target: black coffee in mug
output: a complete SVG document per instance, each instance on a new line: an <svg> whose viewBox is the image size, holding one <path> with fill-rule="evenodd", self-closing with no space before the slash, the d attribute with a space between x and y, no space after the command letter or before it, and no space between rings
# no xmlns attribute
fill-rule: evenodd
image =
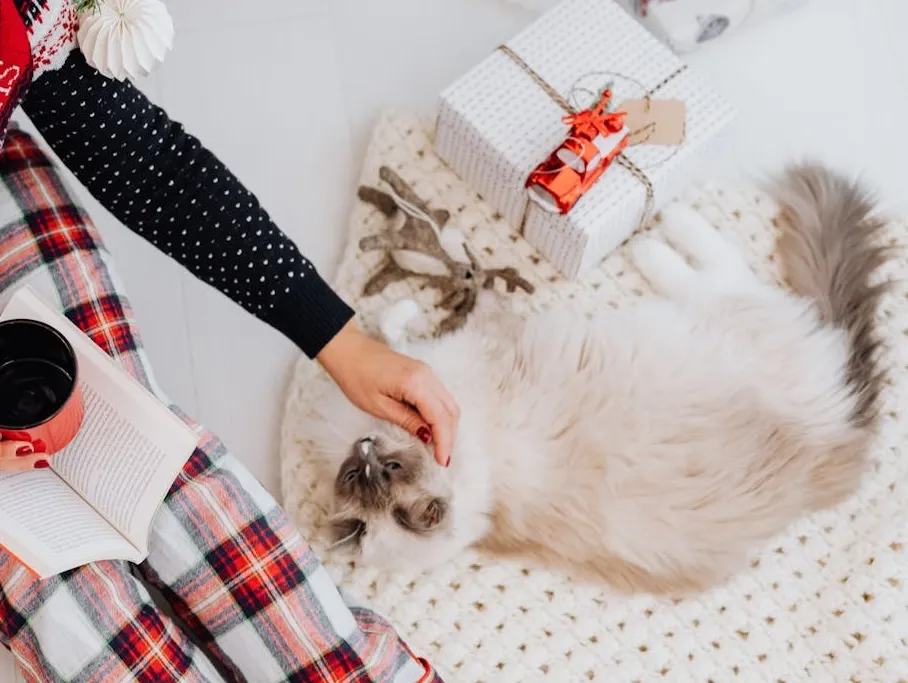
<svg viewBox="0 0 908 683"><path fill-rule="evenodd" d="M0 365L0 424L25 427L40 423L52 417L62 406L72 393L73 375L65 368L52 361L39 358L23 358L16 360L10 360Z"/></svg>
<svg viewBox="0 0 908 683"><path fill-rule="evenodd" d="M0 436L5 439L32 442L35 452L56 453L63 449L77 435L84 416L84 403L78 381L78 363L76 354L71 344L61 332L41 322L27 319L13 319L0 322Z"/></svg>

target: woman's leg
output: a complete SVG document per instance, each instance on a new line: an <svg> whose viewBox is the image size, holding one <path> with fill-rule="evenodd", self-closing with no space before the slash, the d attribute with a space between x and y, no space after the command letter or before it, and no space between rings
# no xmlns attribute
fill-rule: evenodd
<svg viewBox="0 0 908 683"><path fill-rule="evenodd" d="M147 579L159 587L184 622L207 645L231 675L240 681L328 681L405 683L438 680L425 662L415 659L390 625L371 611L346 606L324 568L278 506L246 470L229 455L215 437L200 429L201 444L172 488L154 528L150 556L140 569ZM8 267L20 276L30 270L29 283L56 300L62 310L128 371L166 401L155 383L135 329L131 311L94 227L73 204L43 155L23 133L11 133L14 146L29 145L26 163L8 152L0 167L7 190L20 204L50 198L51 207L41 207L39 217L29 221L20 254ZM24 186L35 174L54 190L39 192Z"/></svg>
<svg viewBox="0 0 908 683"><path fill-rule="evenodd" d="M293 681L405 682L434 681L426 665L415 660L389 624L369 610L347 607L325 569L276 503L242 465L229 455L213 435L207 434L172 490L154 526L149 559L139 568L149 582L160 588L181 618L238 680L254 682Z"/></svg>
<svg viewBox="0 0 908 683"><path fill-rule="evenodd" d="M166 683L179 681L217 683L223 680L206 658L173 623L154 606L146 589L131 575L129 565L121 562L99 562L42 582L0 548L0 643L11 650L27 681L34 683L73 681L88 683ZM0 298L6 299L17 284L31 283L46 293L87 291L105 287L104 283L81 282L77 266L101 264L92 250L96 236L78 209L70 202L46 158L26 135L10 130L0 161ZM106 324L106 312L117 307L112 299L101 295L96 306L77 306L68 312L84 327L94 328L95 338L106 337L108 348L122 347L122 329Z"/></svg>
<svg viewBox="0 0 908 683"><path fill-rule="evenodd" d="M152 602L147 590L129 574L129 566L121 562L101 562L90 565L42 582L0 548L0 642L11 650L24 677L30 683L51 683L75 681L87 683L219 683L223 680L205 656Z"/></svg>

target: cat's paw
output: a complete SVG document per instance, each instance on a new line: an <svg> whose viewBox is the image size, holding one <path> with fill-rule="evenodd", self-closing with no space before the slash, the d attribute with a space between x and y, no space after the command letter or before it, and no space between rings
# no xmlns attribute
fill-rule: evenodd
<svg viewBox="0 0 908 683"><path fill-rule="evenodd" d="M662 231L669 243L689 260L693 266L706 270L721 270L747 268L738 250L720 234L718 230L693 208L676 202L662 210Z"/></svg>
<svg viewBox="0 0 908 683"><path fill-rule="evenodd" d="M685 295L693 285L695 274L693 270L681 256L669 246L653 238L643 238L637 240L631 247L632 258L636 266L642 275L658 294L667 297Z"/></svg>
<svg viewBox="0 0 908 683"><path fill-rule="evenodd" d="M379 326L382 336L390 347L398 350L405 345L408 333L416 322L422 318L422 312L418 304L413 299L406 299L397 302L385 309L381 315Z"/></svg>

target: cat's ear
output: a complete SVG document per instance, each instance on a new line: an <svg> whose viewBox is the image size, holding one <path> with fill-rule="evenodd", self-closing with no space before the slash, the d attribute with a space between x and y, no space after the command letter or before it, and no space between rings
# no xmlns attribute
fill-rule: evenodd
<svg viewBox="0 0 908 683"><path fill-rule="evenodd" d="M426 533L432 531L442 524L448 514L448 504L444 499L436 497L423 497L408 506L399 506L394 510L395 517L399 524L408 530L419 533Z"/></svg>
<svg viewBox="0 0 908 683"><path fill-rule="evenodd" d="M417 303L409 298L397 302L382 312L379 325L382 336L386 344L395 351L405 354L408 332L411 327L421 316L421 311Z"/></svg>

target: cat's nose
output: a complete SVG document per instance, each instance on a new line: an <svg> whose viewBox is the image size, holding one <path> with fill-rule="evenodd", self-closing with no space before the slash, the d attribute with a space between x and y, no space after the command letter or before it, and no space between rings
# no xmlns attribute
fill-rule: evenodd
<svg viewBox="0 0 908 683"><path fill-rule="evenodd" d="M364 462L362 474L366 482L370 482L375 474L379 474L381 470L375 441L369 437L361 438L357 443L357 449L361 458Z"/></svg>
<svg viewBox="0 0 908 683"><path fill-rule="evenodd" d="M366 437L359 440L357 444L357 448L361 457L364 459L373 459L376 455L375 441L371 437Z"/></svg>

